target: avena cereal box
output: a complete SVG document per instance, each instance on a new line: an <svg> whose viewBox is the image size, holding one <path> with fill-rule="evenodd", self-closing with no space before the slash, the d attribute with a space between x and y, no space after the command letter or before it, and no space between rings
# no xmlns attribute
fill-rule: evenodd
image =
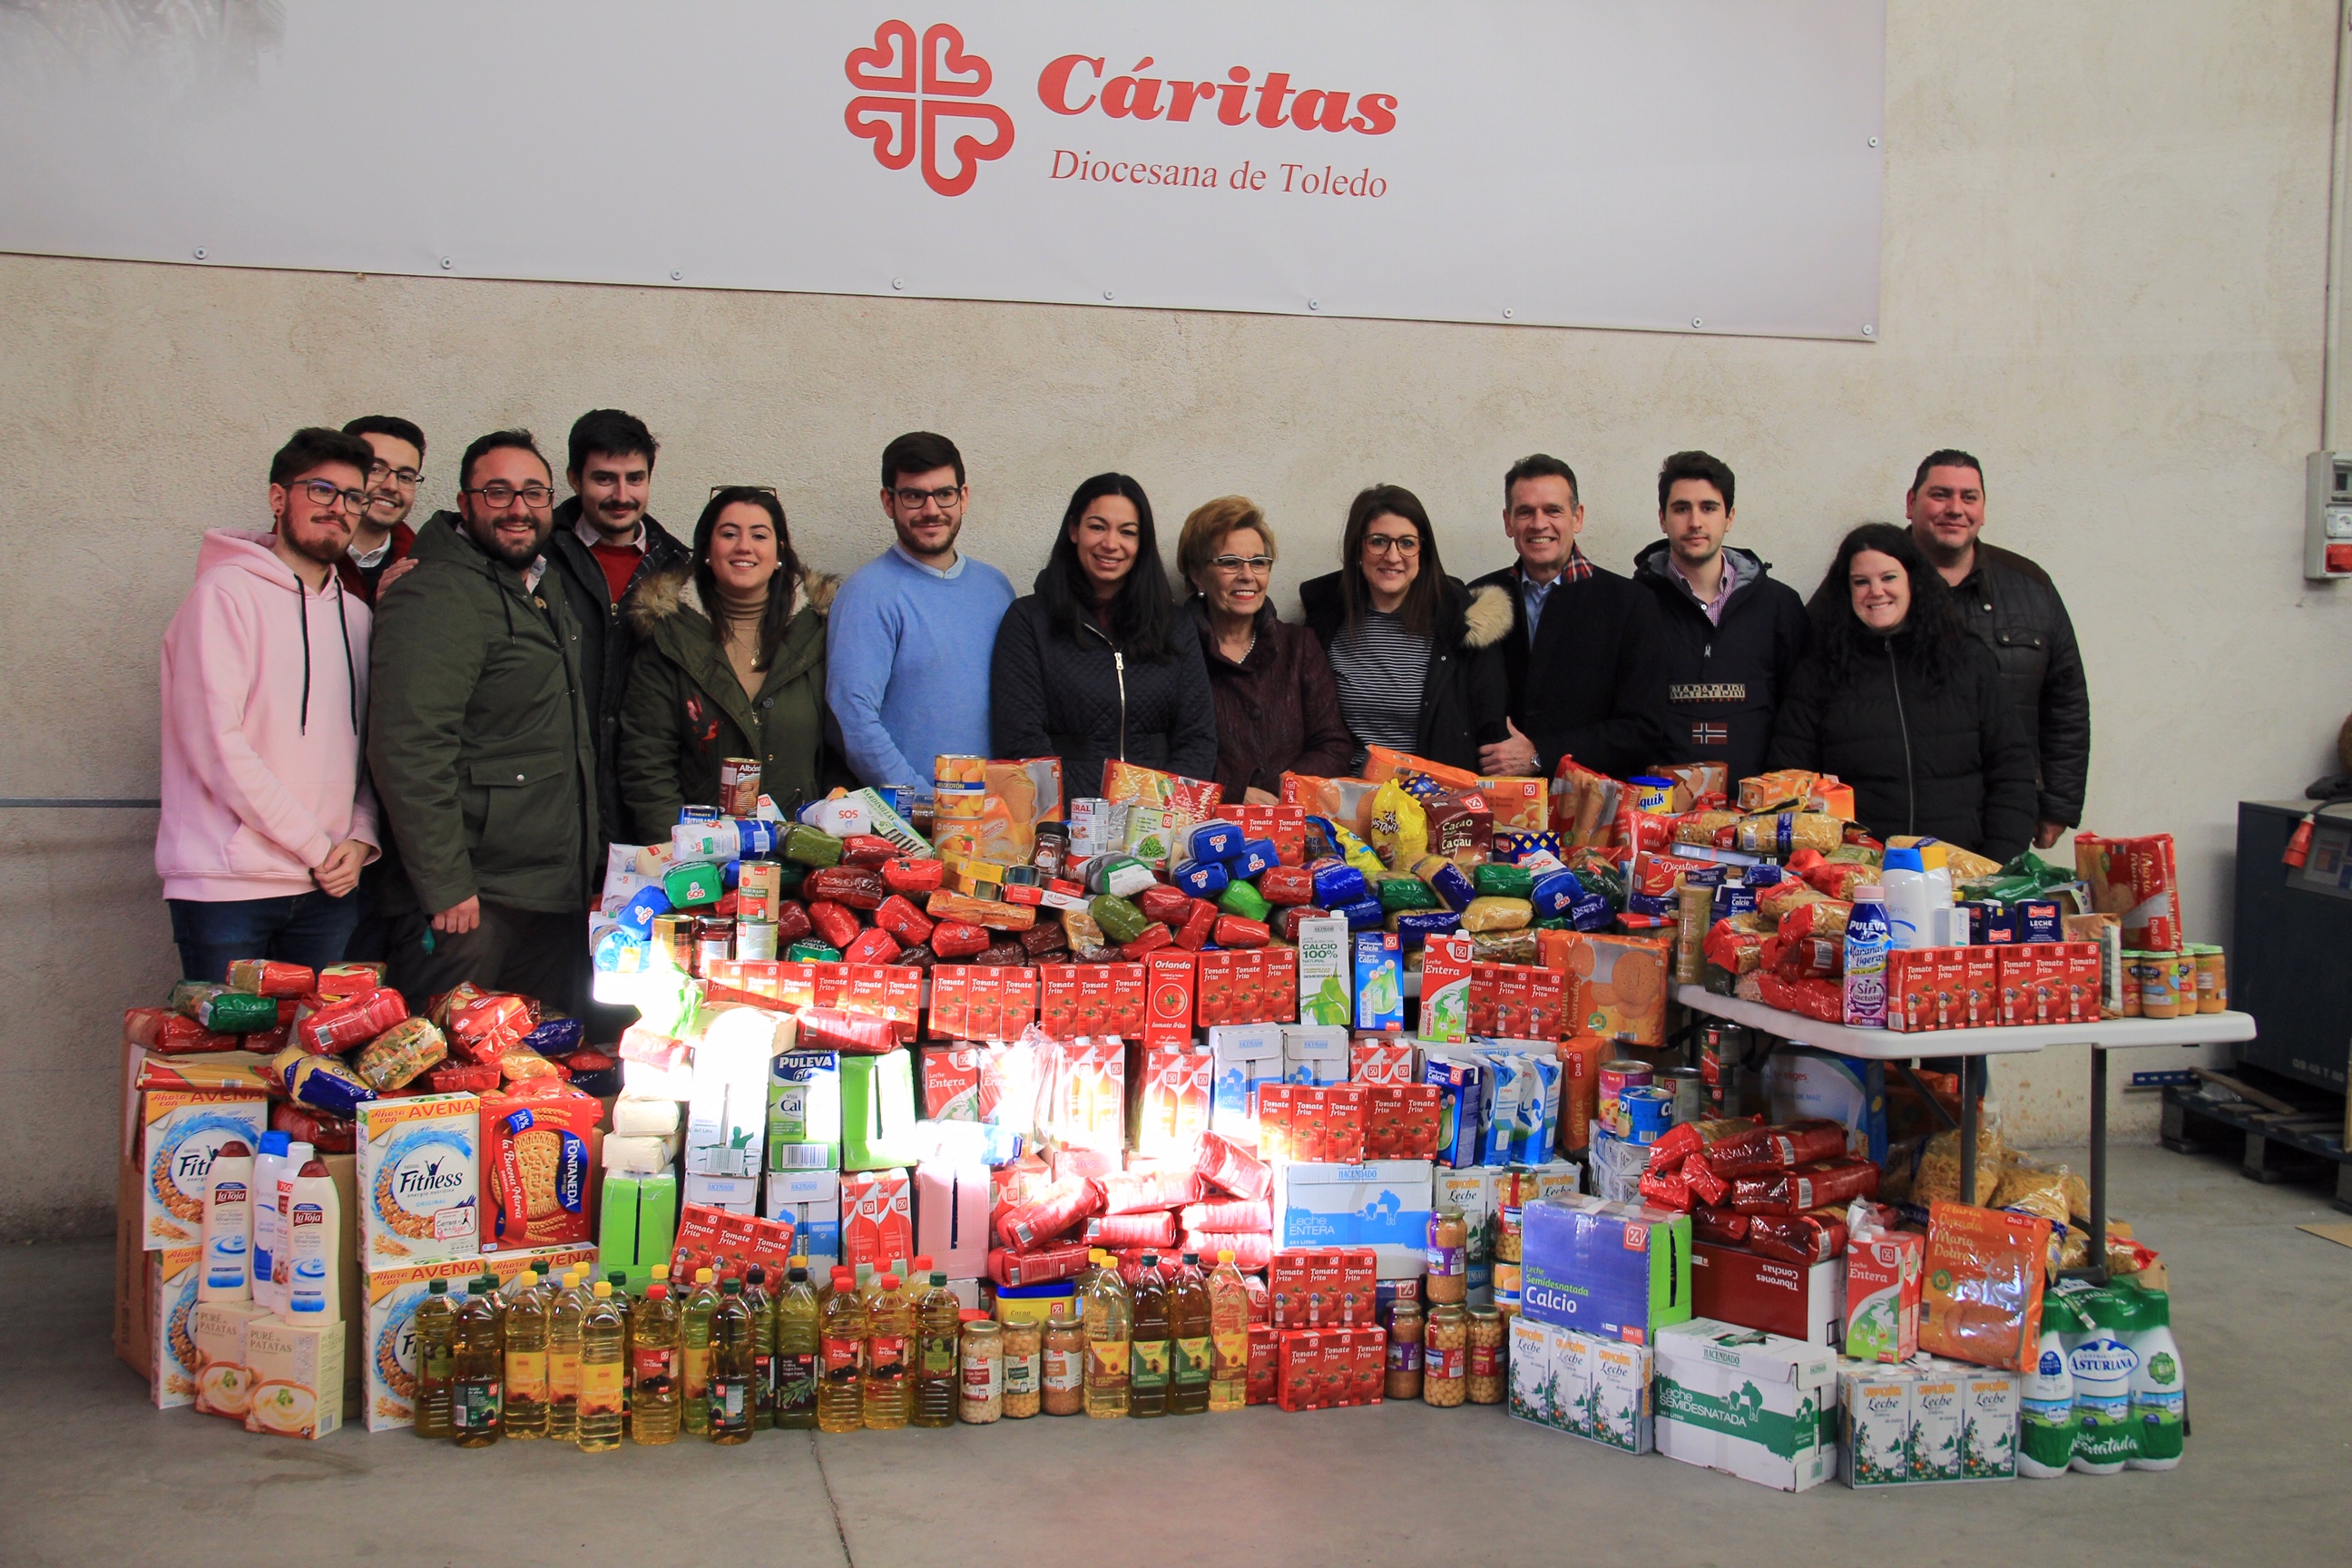
<svg viewBox="0 0 2352 1568"><path fill-rule="evenodd" d="M366 1101L355 1118L362 1268L368 1270L475 1255L480 1250L478 1153L480 1131L480 1100L473 1094L455 1093Z"/></svg>
<svg viewBox="0 0 2352 1568"><path fill-rule="evenodd" d="M200 1246L206 1179L214 1157L222 1144L236 1139L255 1151L268 1124L268 1100L262 1096L223 1090L154 1090L141 1096L141 1159L143 1174L143 1247L149 1249L191 1247Z"/></svg>
<svg viewBox="0 0 2352 1568"><path fill-rule="evenodd" d="M592 1245L535 1248L474 1258L460 1258L369 1272L364 1277L360 1342L352 1352L363 1359L362 1419L370 1432L406 1429L413 1425L417 1370L414 1321L415 1310L436 1279L448 1281L453 1300L462 1298L466 1282L479 1277L487 1268L505 1286L526 1268L559 1277L568 1268L595 1269L599 1250Z"/></svg>
<svg viewBox="0 0 2352 1568"><path fill-rule="evenodd" d="M153 1337L149 1348L151 1400L158 1409L189 1405L194 1402L202 1363L194 1334L194 1315L196 1308L201 1247L155 1249L144 1256L147 1318Z"/></svg>

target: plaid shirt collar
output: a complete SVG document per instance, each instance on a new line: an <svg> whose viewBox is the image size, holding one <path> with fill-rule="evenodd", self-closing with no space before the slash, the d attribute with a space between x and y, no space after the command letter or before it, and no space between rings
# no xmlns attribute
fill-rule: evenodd
<svg viewBox="0 0 2352 1568"><path fill-rule="evenodd" d="M1579 546L1572 542L1570 558L1550 583L1538 584L1528 578L1522 566L1515 563L1513 569L1524 589L1543 592L1560 583L1591 579L1595 569Z"/></svg>

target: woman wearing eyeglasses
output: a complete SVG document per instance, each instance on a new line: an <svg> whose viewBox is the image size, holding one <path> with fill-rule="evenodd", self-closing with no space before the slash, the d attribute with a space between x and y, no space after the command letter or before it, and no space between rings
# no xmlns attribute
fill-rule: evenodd
<svg viewBox="0 0 2352 1568"><path fill-rule="evenodd" d="M1150 506L1139 482L1126 475L1107 472L1082 482L1074 493L1034 592L1014 602L999 628L992 666L991 725L997 757L1059 756L1066 799L1100 795L1105 762L1117 759L1192 778L1211 779L1218 760L1217 726L1194 622L1175 607L1158 550Z"/></svg>
<svg viewBox="0 0 2352 1568"><path fill-rule="evenodd" d="M1325 647L1334 672L1341 714L1359 748L1353 760L1360 764L1363 747L1381 744L1476 773L1480 746L1507 739L1508 689L1501 646L1514 626L1510 596L1498 587L1470 590L1444 575L1428 513L1412 491L1394 485L1374 485L1355 497L1342 538L1340 573L1302 587L1309 625Z"/></svg>
<svg viewBox="0 0 2352 1568"><path fill-rule="evenodd" d="M740 486L715 490L694 528L690 564L646 580L633 594L625 613L640 641L620 716L619 783L635 843L666 843L683 805L719 804L720 765L726 758L752 757L761 763L761 790L788 813L829 786L840 773L839 748L825 705L825 616L839 580L809 571L793 552L784 510L768 489Z"/></svg>
<svg viewBox="0 0 2352 1568"><path fill-rule="evenodd" d="M1216 777L1228 801L1276 804L1283 773L1337 777L1347 773L1355 745L1341 718L1329 665L1316 637L1303 626L1282 623L1267 598L1276 546L1261 509L1246 498L1226 495L1198 507L1185 521L1178 548L1180 573L1195 591L1187 606L1199 633L1215 708L1218 739Z"/></svg>

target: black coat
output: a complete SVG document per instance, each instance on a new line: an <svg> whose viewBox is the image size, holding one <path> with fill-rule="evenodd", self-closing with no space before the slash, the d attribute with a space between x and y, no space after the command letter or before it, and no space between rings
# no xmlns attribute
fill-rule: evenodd
<svg viewBox="0 0 2352 1568"><path fill-rule="evenodd" d="M1624 778L1664 759L1666 740L1654 693L1660 681L1652 670L1658 617L1652 597L1623 577L1595 566L1588 578L1559 581L1547 599L1531 647L1516 564L1475 579L1472 588L1500 587L1512 605L1513 625L1502 646L1510 717L1537 749L1543 773L1553 774L1564 755L1602 773Z"/></svg>
<svg viewBox="0 0 2352 1568"><path fill-rule="evenodd" d="M625 806L619 779L619 726L637 640L621 618L626 603L649 578L688 566L691 552L648 514L642 516L646 548L619 604L613 599L601 563L575 532L583 507L575 495L557 508L547 552L552 574L560 581L566 605L580 635L582 672L596 762L599 812L606 840L630 830L631 815Z"/></svg>
<svg viewBox="0 0 2352 1568"><path fill-rule="evenodd" d="M1964 644L1962 666L1932 689L1920 668L1911 635L1899 633L1868 652L1849 682L1833 686L1826 659L1818 647L1801 662L1778 715L1767 766L1830 773L1853 788L1860 824L1874 836L1928 835L2005 862L2027 847L2036 826L2033 757L2010 713L1993 656L1971 638Z"/></svg>
<svg viewBox="0 0 2352 1568"><path fill-rule="evenodd" d="M2039 763L2037 817L2072 826L2081 824L2084 804L2090 742L2090 706L2083 661L2063 601L2043 570L2026 557L1979 542L1974 571L1953 590L1965 624L1995 654L2015 720Z"/></svg>
<svg viewBox="0 0 2352 1568"><path fill-rule="evenodd" d="M1501 647L1511 632L1507 595L1467 587L1448 577L1432 629L1430 662L1424 678L1414 755L1478 773L1480 747L1508 738L1508 684ZM1307 623L1328 652L1346 620L1339 573L1332 573L1302 584L1299 590Z"/></svg>
<svg viewBox="0 0 2352 1568"><path fill-rule="evenodd" d="M1769 575L1769 564L1747 551L1727 550L1738 573L1719 625L1711 621L1691 591L1665 563L1670 545L1663 538L1637 555L1633 581L1650 593L1658 611L1654 693L1664 731L1663 762L1720 761L1727 765L1730 785L1761 772L1771 736L1775 712L1811 640L1811 622L1797 591Z"/></svg>
<svg viewBox="0 0 2352 1568"><path fill-rule="evenodd" d="M1125 654L1091 619L1083 621L1075 639L1053 625L1034 593L1013 602L998 629L991 673L991 722L993 753L1002 758L1059 756L1066 800L1100 795L1104 763L1115 758L1201 781L1215 777L1218 739L1213 698L1193 619L1177 607L1170 612L1170 658L1157 662Z"/></svg>

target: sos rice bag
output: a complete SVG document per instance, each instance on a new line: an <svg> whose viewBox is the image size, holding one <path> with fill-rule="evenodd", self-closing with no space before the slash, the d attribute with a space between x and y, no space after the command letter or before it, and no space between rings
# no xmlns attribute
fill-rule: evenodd
<svg viewBox="0 0 2352 1568"><path fill-rule="evenodd" d="M339 1055L365 1044L408 1016L408 1006L398 992L387 987L362 995L326 1005L298 1021L294 1027L293 1047L313 1056Z"/></svg>
<svg viewBox="0 0 2352 1568"><path fill-rule="evenodd" d="M1442 910L1398 911L1388 915L1385 921L1386 929L1400 935L1402 948L1408 951L1423 946L1432 937L1454 934L1460 928L1461 917L1453 911Z"/></svg>
<svg viewBox="0 0 2352 1568"><path fill-rule="evenodd" d="M316 975L310 968L300 964L264 959L248 959L231 962L226 973L227 989L268 997L299 997L316 990Z"/></svg>
<svg viewBox="0 0 2352 1568"><path fill-rule="evenodd" d="M1384 866L1392 869L1409 868L1429 851L1427 815L1422 804L1392 778L1375 791L1367 827L1367 839Z"/></svg>
<svg viewBox="0 0 2352 1568"><path fill-rule="evenodd" d="M562 1057L576 1051L585 1044L584 1025L578 1019L564 1017L546 1018L523 1036L520 1045L544 1057Z"/></svg>
<svg viewBox="0 0 2352 1568"><path fill-rule="evenodd" d="M2030 1370L2039 1337L2048 1223L2038 1217L1937 1200L1931 1205L1923 1271L1919 1342L1921 1350L1954 1360L2022 1372Z"/></svg>
<svg viewBox="0 0 2352 1568"><path fill-rule="evenodd" d="M1174 888L1192 897L1212 900L1222 893L1231 881L1231 874L1222 862L1214 860L1187 859L1177 863L1169 875Z"/></svg>
<svg viewBox="0 0 2352 1568"><path fill-rule="evenodd" d="M1842 1205L1858 1197L1874 1196L1878 1189L1879 1168L1866 1159L1842 1159L1801 1166L1794 1170L1779 1170L1731 1177L1730 1207L1752 1215L1798 1215L1813 1208Z"/></svg>
<svg viewBox="0 0 2352 1568"><path fill-rule="evenodd" d="M1361 869L1338 858L1324 858L1308 866L1316 903L1327 909L1360 901L1371 896L1370 880Z"/></svg>
<svg viewBox="0 0 2352 1568"><path fill-rule="evenodd" d="M404 1088L446 1058L446 1038L428 1019L412 1016L396 1023L362 1047L351 1062L356 1073L370 1087L381 1092Z"/></svg>

